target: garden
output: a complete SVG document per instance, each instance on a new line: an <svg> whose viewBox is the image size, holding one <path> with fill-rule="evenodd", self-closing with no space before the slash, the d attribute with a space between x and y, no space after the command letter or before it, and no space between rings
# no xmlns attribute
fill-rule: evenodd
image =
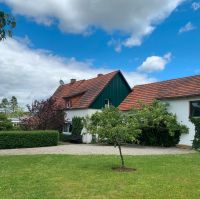
<svg viewBox="0 0 200 199"><path fill-rule="evenodd" d="M58 155L3 156L0 157L0 196L4 199L28 199L43 198L41 199L79 198L83 199L96 198L102 199L103 198L115 199L119 198L135 198L140 199L147 198L152 199L159 198L161 199L166 198L195 199L200 198L200 166L199 168L200 156L199 152L194 154L181 155L143 156L126 156L126 166L138 169L134 172L114 172L111 168L119 165L119 160L117 156L80 156Z"/></svg>
<svg viewBox="0 0 200 199"><path fill-rule="evenodd" d="M81 131L84 126L95 138L94 142L99 142L113 145L119 149L120 157L112 155L107 156L99 155L87 155L83 156L63 155L34 155L12 156L1 156L0 161L0 194L2 198L7 199L45 198L49 199L64 198L165 198L193 198L195 199L200 197L200 169L199 165L200 157L199 153L180 155L123 156L123 145L129 143L138 143L149 146L159 146L164 147L175 146L178 142L182 133L187 133L187 127L178 123L175 115L167 112L167 106L156 101L151 105L145 105L141 104L141 109L134 109L127 113L120 112L117 108L112 107L103 109L102 112L97 112L90 117L82 118L77 117L73 118L73 122L72 135L66 139L72 141L81 138ZM4 114L0 114L0 126L1 130L0 135L0 149L32 147L53 146L58 144L60 139L64 142L66 137L62 137L59 131L63 122L63 113L55 110L51 103L35 101L29 109L31 115L35 116L24 120L23 125L16 129L13 129L8 118ZM196 134L193 147L199 149L199 120L190 118L196 125Z"/></svg>

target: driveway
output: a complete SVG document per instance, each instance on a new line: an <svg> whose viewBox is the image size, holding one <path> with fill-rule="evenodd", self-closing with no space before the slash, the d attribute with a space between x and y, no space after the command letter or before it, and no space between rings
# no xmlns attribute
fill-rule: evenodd
<svg viewBox="0 0 200 199"><path fill-rule="evenodd" d="M82 155L91 155L95 154L100 155L118 155L119 153L118 148L116 148L112 146L107 145L89 144L64 144L66 145L62 145L47 147L32 148L10 149L6 149L0 150L0 155L23 155L44 154L63 154ZM194 153L195 151L188 149L179 149L174 147L170 148L152 147L147 147L136 145L131 145L129 146L123 146L122 149L122 153L125 155L152 155L173 154L183 154Z"/></svg>

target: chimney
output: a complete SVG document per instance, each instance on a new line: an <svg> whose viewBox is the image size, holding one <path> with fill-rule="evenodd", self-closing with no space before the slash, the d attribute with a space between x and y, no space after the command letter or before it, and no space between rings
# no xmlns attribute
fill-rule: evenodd
<svg viewBox="0 0 200 199"><path fill-rule="evenodd" d="M72 84L76 82L76 79L71 79L70 82Z"/></svg>
<svg viewBox="0 0 200 199"><path fill-rule="evenodd" d="M100 73L100 74L97 75L97 77L103 76L104 75Z"/></svg>

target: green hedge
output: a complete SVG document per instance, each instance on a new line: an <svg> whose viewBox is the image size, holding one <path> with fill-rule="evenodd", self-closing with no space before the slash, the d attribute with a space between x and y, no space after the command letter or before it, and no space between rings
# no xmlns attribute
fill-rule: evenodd
<svg viewBox="0 0 200 199"><path fill-rule="evenodd" d="M56 131L1 131L0 134L0 149L1 149L23 148L42 147L47 146L54 146L58 144L59 137L59 133Z"/></svg>
<svg viewBox="0 0 200 199"><path fill-rule="evenodd" d="M195 134L192 146L193 146L194 149L199 150L200 150L200 118L190 118L191 122L195 125Z"/></svg>

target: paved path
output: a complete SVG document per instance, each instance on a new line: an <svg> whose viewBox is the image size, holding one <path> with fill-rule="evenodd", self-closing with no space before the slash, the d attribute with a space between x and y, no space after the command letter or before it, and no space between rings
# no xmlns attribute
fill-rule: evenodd
<svg viewBox="0 0 200 199"><path fill-rule="evenodd" d="M42 154L64 154L83 155L89 155L93 154L106 155L118 155L118 148L114 148L113 146L104 145L90 144L66 144L64 145L54 146L50 147L30 148L16 149L12 149L0 150L0 155L21 155ZM179 149L174 147L172 148L149 147L140 146L136 145L132 145L130 146L126 146L122 147L123 154L126 155L149 155L170 154L181 154L194 153L194 151L193 150L185 149Z"/></svg>

